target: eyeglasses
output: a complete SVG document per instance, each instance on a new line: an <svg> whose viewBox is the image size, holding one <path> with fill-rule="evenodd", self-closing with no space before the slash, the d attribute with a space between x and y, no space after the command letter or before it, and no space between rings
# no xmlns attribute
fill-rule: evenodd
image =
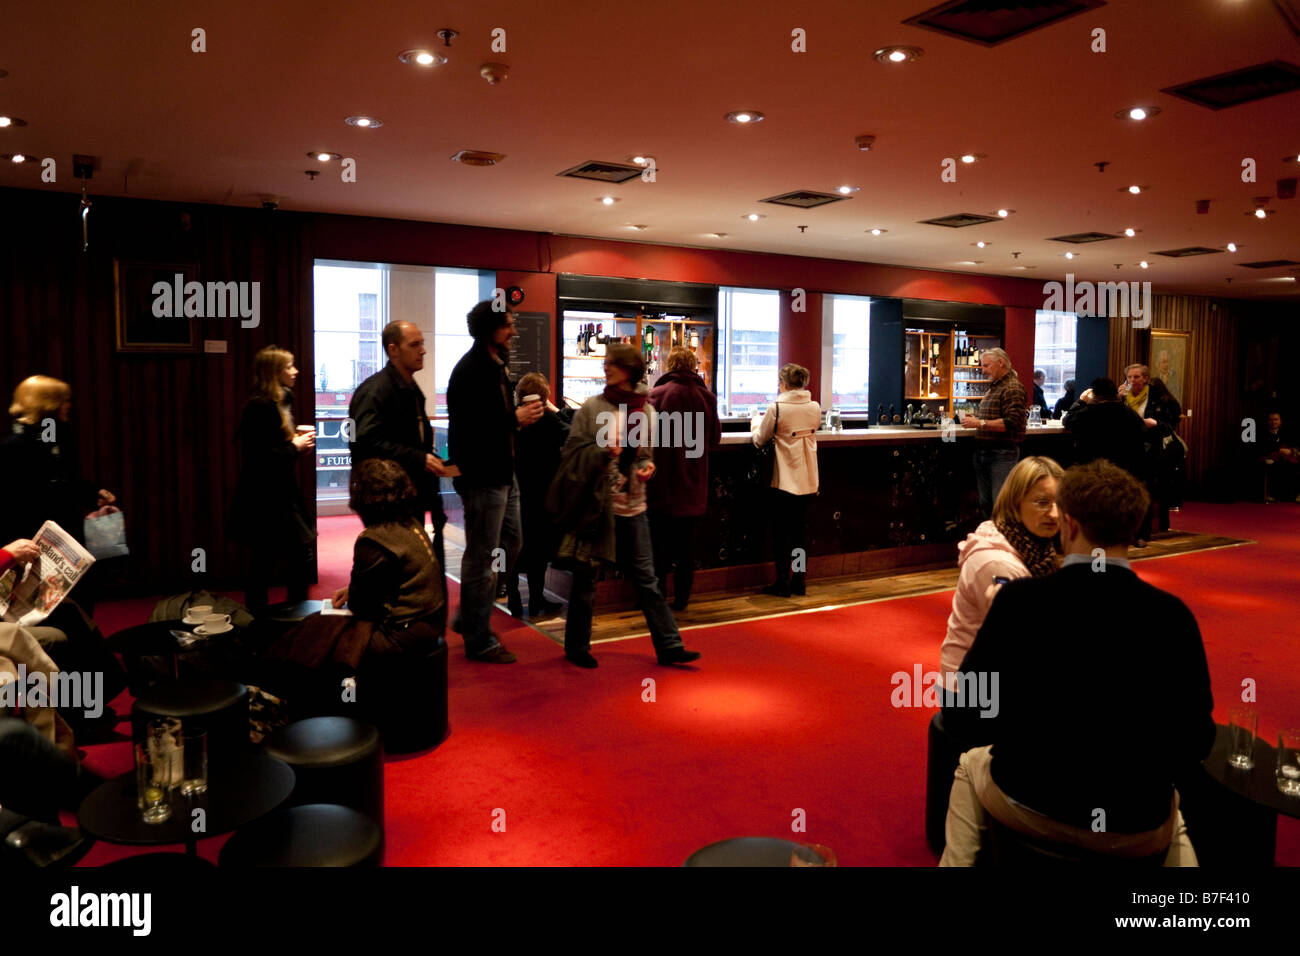
<svg viewBox="0 0 1300 956"><path fill-rule="evenodd" d="M1037 510L1044 513L1049 512L1054 507L1056 503L1054 499L1048 499L1040 498L1031 502L1031 505Z"/></svg>

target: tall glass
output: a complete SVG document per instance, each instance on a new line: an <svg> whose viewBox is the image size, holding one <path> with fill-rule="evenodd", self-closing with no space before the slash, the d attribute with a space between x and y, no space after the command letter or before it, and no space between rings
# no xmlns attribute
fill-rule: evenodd
<svg viewBox="0 0 1300 956"><path fill-rule="evenodd" d="M1246 770L1252 769L1254 765L1253 757L1254 741L1257 734L1258 720L1258 709L1253 707L1235 707L1229 709L1230 748L1227 762L1230 767Z"/></svg>
<svg viewBox="0 0 1300 956"><path fill-rule="evenodd" d="M1275 775L1278 790L1287 796L1300 797L1300 729L1291 729L1280 732Z"/></svg>
<svg viewBox="0 0 1300 956"><path fill-rule="evenodd" d="M151 824L157 824L165 822L171 818L171 810L167 798L169 788L165 781L170 765L162 760L147 742L134 744L137 796L137 803L143 822Z"/></svg>
<svg viewBox="0 0 1300 956"><path fill-rule="evenodd" d="M193 796L207 792L207 734L202 728L194 726L184 728L180 738L182 751L182 777L179 787L181 793L186 796Z"/></svg>

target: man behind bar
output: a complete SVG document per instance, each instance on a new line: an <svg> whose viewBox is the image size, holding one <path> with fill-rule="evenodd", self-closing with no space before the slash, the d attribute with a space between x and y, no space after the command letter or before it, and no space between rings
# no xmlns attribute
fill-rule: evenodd
<svg viewBox="0 0 1300 956"><path fill-rule="evenodd" d="M962 414L961 427L977 429L977 441L974 462L981 511L985 518L990 518L997 495L1019 457L1019 447L1025 436L1028 414L1025 390L1011 365L1010 358L1002 348L993 348L982 352L981 365L984 376L993 382L988 392L982 399L975 415Z"/></svg>

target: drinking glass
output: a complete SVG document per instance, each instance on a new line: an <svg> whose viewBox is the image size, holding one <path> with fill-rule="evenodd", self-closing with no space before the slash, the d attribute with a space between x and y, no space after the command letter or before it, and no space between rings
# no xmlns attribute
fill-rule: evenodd
<svg viewBox="0 0 1300 956"><path fill-rule="evenodd" d="M206 792L207 786L207 736L204 730L196 726L184 729L180 737L182 752L182 776L179 787L181 793L186 796L192 796Z"/></svg>
<svg viewBox="0 0 1300 956"><path fill-rule="evenodd" d="M1275 774L1278 791L1289 796L1300 797L1300 728L1280 731Z"/></svg>
<svg viewBox="0 0 1300 956"><path fill-rule="evenodd" d="M134 750L137 793L137 805L141 812L142 819L145 823L156 824L165 822L171 818L171 809L167 802L168 786L165 781L169 768L147 742L133 744Z"/></svg>
<svg viewBox="0 0 1300 956"><path fill-rule="evenodd" d="M1253 749L1258 723L1258 709L1250 707L1235 707L1229 709L1230 750L1227 761L1230 767L1246 770L1253 769Z"/></svg>

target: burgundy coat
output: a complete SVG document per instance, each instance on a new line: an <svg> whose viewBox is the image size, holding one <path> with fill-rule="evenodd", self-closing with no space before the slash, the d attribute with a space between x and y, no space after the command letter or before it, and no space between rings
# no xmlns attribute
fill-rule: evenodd
<svg viewBox="0 0 1300 956"><path fill-rule="evenodd" d="M699 516L706 512L709 491L708 472L709 451L720 444L720 433L716 396L696 373L676 371L662 375L648 396L661 421L660 436L670 436L674 439L670 447L655 447L653 456L657 472L647 484L648 506L652 512L680 516ZM665 413L681 423L690 415L692 450L684 447L677 425L671 432L666 429ZM688 450L701 452L697 458L686 457Z"/></svg>

